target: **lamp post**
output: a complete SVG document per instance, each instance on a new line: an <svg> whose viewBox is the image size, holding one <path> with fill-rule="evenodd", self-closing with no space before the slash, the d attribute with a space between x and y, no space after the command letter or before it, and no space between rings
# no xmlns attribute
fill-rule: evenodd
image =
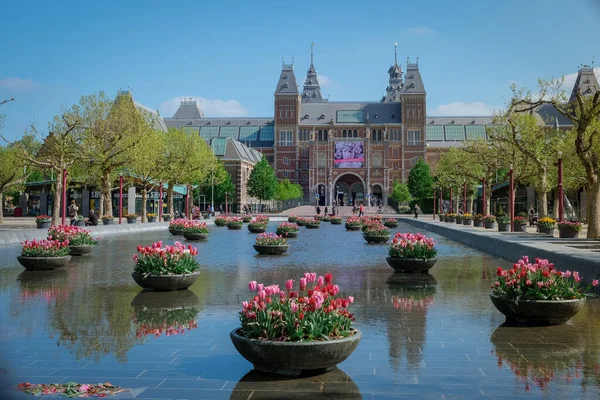
<svg viewBox="0 0 600 400"><path fill-rule="evenodd" d="M212 187L211 188L211 206L213 207L213 211L215 206L214 201L214 164L213 162L211 173L211 183Z"/></svg>
<svg viewBox="0 0 600 400"><path fill-rule="evenodd" d="M225 214L227 217L228 213L228 192L225 192L226 201L225 208Z"/></svg>
<svg viewBox="0 0 600 400"><path fill-rule="evenodd" d="M513 164L510 164L509 177L509 200L510 220L510 224L511 232L514 232L514 201L515 203L514 194L514 177Z"/></svg>
<svg viewBox="0 0 600 400"><path fill-rule="evenodd" d="M189 218L189 205L190 189L190 185L187 185L186 190L185 210L186 219L187 218Z"/></svg>
<svg viewBox="0 0 600 400"><path fill-rule="evenodd" d="M62 218L62 225L64 226L66 223L66 204L67 200L66 191L66 186L67 170L63 168L62 175L62 202L61 206Z"/></svg>
<svg viewBox="0 0 600 400"><path fill-rule="evenodd" d="M466 196L466 182L464 182L463 185L463 215L466 214L466 201L467 203Z"/></svg>
<svg viewBox="0 0 600 400"><path fill-rule="evenodd" d="M435 222L436 212L436 189L434 186L433 193L433 219Z"/></svg>
<svg viewBox="0 0 600 400"><path fill-rule="evenodd" d="M562 222L564 218L564 203L563 180L563 168L562 151L559 151L558 154L558 222Z"/></svg>
<svg viewBox="0 0 600 400"><path fill-rule="evenodd" d="M450 212L448 213L453 214L453 190L451 186L450 189L450 204L449 206Z"/></svg>
<svg viewBox="0 0 600 400"><path fill-rule="evenodd" d="M164 183L160 182L159 187L159 212L158 219L159 217L159 222L162 221L163 202L162 200L163 188L163 184Z"/></svg>
<svg viewBox="0 0 600 400"><path fill-rule="evenodd" d="M481 178L482 184L482 215L485 216L487 215L486 208L487 204L486 203L486 180L485 178Z"/></svg>
<svg viewBox="0 0 600 400"><path fill-rule="evenodd" d="M121 172L119 175L119 224L122 224L122 219L123 201L123 176Z"/></svg>
<svg viewBox="0 0 600 400"><path fill-rule="evenodd" d="M439 213L442 214L443 212L444 205L443 200L443 189L441 186L439 196L440 196L439 203Z"/></svg>

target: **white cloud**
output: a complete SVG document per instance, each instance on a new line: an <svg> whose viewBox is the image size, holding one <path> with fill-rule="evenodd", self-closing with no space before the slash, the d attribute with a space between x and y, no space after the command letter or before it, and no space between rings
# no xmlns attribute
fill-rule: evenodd
<svg viewBox="0 0 600 400"><path fill-rule="evenodd" d="M177 97L161 103L159 110L162 116L167 117L171 117L177 110L180 104L181 99L190 99L198 101L201 109L202 109L206 117L242 117L248 115L248 111L236 100L232 99L228 100L212 99L208 99L196 96L186 96L182 97Z"/></svg>
<svg viewBox="0 0 600 400"><path fill-rule="evenodd" d="M13 77L6 78L0 79L0 88L4 88L10 90L30 90L38 88L40 85L30 79L24 79Z"/></svg>
<svg viewBox="0 0 600 400"><path fill-rule="evenodd" d="M335 83L332 79L325 75L318 75L318 79L320 86L324 88L331 87L335 85Z"/></svg>
<svg viewBox="0 0 600 400"><path fill-rule="evenodd" d="M407 32L412 35L419 36L432 36L436 35L436 31L430 28L424 27L414 27L408 29Z"/></svg>
<svg viewBox="0 0 600 400"><path fill-rule="evenodd" d="M443 105L442 105L435 109L428 111L428 115L437 116L468 116L491 115L494 111L502 109L501 107L495 106L480 102L465 103L463 102L455 102Z"/></svg>

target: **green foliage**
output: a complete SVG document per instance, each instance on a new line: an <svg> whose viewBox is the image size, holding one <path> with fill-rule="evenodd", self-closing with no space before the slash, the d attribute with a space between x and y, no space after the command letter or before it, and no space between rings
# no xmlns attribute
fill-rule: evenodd
<svg viewBox="0 0 600 400"><path fill-rule="evenodd" d="M433 188L433 178L429 166L423 159L419 159L419 161L414 165L409 174L408 181L408 188L411 195L416 200L420 201L431 196Z"/></svg>
<svg viewBox="0 0 600 400"><path fill-rule="evenodd" d="M297 184L293 184L287 179L283 179L277 183L275 194L275 199L279 201L284 201L303 197L303 193L301 185Z"/></svg>
<svg viewBox="0 0 600 400"><path fill-rule="evenodd" d="M262 201L267 201L273 199L276 193L277 183L278 183L273 168L268 163L264 156L261 161L255 165L248 180L248 192L249 196L259 199L262 204Z"/></svg>
<svg viewBox="0 0 600 400"><path fill-rule="evenodd" d="M412 197L408 188L407 184L401 183L396 177L393 182L393 187L392 192L390 197L395 200L399 203L403 203L412 201Z"/></svg>

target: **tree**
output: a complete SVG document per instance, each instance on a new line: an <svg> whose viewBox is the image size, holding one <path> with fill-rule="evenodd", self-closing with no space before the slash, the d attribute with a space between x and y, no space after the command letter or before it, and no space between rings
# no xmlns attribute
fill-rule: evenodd
<svg viewBox="0 0 600 400"><path fill-rule="evenodd" d="M285 201L299 198L303 196L302 188L299 184L295 184L291 183L288 179L283 179L278 182L277 185L274 198L279 201Z"/></svg>
<svg viewBox="0 0 600 400"><path fill-rule="evenodd" d="M262 206L262 201L267 201L273 199L275 195L277 184L277 179L274 170L268 163L265 157L263 157L260 162L257 163L252 171L248 180L248 194L252 197L259 199L260 206Z"/></svg>
<svg viewBox="0 0 600 400"><path fill-rule="evenodd" d="M413 200L407 185L401 182L396 178L394 178L392 192L390 197L395 200L399 203L408 203Z"/></svg>
<svg viewBox="0 0 600 400"><path fill-rule="evenodd" d="M588 196L587 217L588 228L587 238L595 238L600 236L600 141L600 91L588 96L580 91L573 91L572 101L567 102L565 94L561 89L563 80L548 80L538 80L539 90L534 96L529 90L523 89L516 91L512 103L512 107L516 112L527 113L545 104L551 104L559 113L572 121L573 127L565 136L566 146L572 146L577 157L585 172L585 183L584 187Z"/></svg>
<svg viewBox="0 0 600 400"><path fill-rule="evenodd" d="M236 188L232 181L231 176L223 167L223 176L220 181L215 187L214 197L216 203L220 203L231 202L232 196L235 192Z"/></svg>
<svg viewBox="0 0 600 400"><path fill-rule="evenodd" d="M432 195L433 185L433 178L429 166L423 159L419 159L410 171L408 179L408 188L412 197L420 203L425 199Z"/></svg>
<svg viewBox="0 0 600 400"><path fill-rule="evenodd" d="M4 193L8 190L21 184L27 179L28 174L24 170L25 166L21 157L20 158L18 149L13 146L0 146L0 224L3 224L4 198Z"/></svg>

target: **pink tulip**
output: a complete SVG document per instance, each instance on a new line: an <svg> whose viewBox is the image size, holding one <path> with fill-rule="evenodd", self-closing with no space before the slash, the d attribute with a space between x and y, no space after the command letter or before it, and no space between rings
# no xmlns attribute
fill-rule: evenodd
<svg viewBox="0 0 600 400"><path fill-rule="evenodd" d="M597 286L599 284L599 280L598 279L594 279L592 282L592 286Z"/></svg>
<svg viewBox="0 0 600 400"><path fill-rule="evenodd" d="M334 296L338 294L339 290L339 286L338 285L334 285L333 288L333 294Z"/></svg>
<svg viewBox="0 0 600 400"><path fill-rule="evenodd" d="M293 287L294 282L295 281L291 279L286 281L286 290L291 291Z"/></svg>
<svg viewBox="0 0 600 400"><path fill-rule="evenodd" d="M248 309L249 305L250 304L246 301L245 301L243 302L242 303L243 309Z"/></svg>
<svg viewBox="0 0 600 400"><path fill-rule="evenodd" d="M307 283L307 279L305 278L301 278L300 281L300 290L305 290L306 288Z"/></svg>
<svg viewBox="0 0 600 400"><path fill-rule="evenodd" d="M319 276L317 282L318 286L324 286L324 283L325 281L323 276Z"/></svg>
<svg viewBox="0 0 600 400"><path fill-rule="evenodd" d="M351 305L354 301L354 297L353 296L349 296L348 299L348 300Z"/></svg>
<svg viewBox="0 0 600 400"><path fill-rule="evenodd" d="M260 291L262 291L264 288L264 284L258 284L257 286L257 290Z"/></svg>
<svg viewBox="0 0 600 400"><path fill-rule="evenodd" d="M292 301L290 305L291 309L291 311L295 313L296 312L298 311L298 306L296 302L294 301Z"/></svg>
<svg viewBox="0 0 600 400"><path fill-rule="evenodd" d="M266 292L264 290L260 290L259 292L258 290L258 297L262 300L264 300L266 297Z"/></svg>
<svg viewBox="0 0 600 400"><path fill-rule="evenodd" d="M280 291L279 293L280 297L281 300L285 299L286 296L284 291Z"/></svg>
<svg viewBox="0 0 600 400"><path fill-rule="evenodd" d="M574 272L573 273L573 277L575 281L575 282L579 283L581 280L580 275L579 277L579 273L580 272L576 271Z"/></svg>

